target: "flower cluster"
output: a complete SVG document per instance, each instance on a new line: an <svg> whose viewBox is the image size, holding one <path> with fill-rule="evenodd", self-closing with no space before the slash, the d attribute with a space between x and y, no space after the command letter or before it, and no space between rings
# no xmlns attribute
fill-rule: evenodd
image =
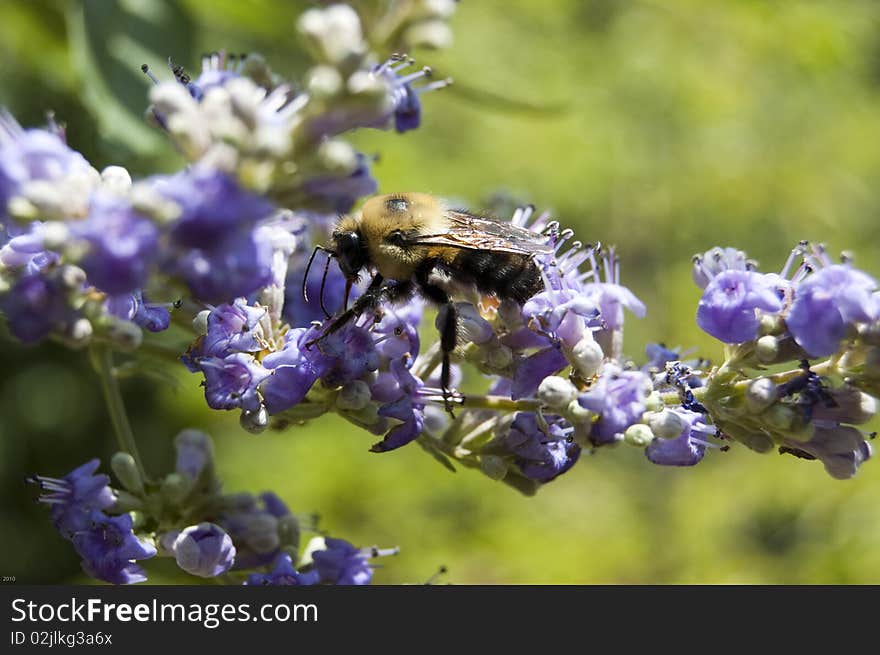
<svg viewBox="0 0 880 655"><path fill-rule="evenodd" d="M302 524L277 495L267 492L257 497L250 494L223 494L213 463L213 448L209 436L194 430L185 430L176 436L176 470L159 480L144 480L130 454L116 453L111 464L121 486L113 488L107 475L96 473L100 461L93 459L62 478L31 476L30 481L38 484L42 492L39 500L49 506L53 523L62 536L71 541L82 560L82 568L90 577L117 585L144 581L148 578L138 562L158 556L174 558L180 569L191 575L205 578L223 576L226 581L248 584L329 584L352 585L370 584L373 572L370 559L397 553L397 549L356 548L346 541L318 536L299 554L301 529L316 529Z"/></svg>

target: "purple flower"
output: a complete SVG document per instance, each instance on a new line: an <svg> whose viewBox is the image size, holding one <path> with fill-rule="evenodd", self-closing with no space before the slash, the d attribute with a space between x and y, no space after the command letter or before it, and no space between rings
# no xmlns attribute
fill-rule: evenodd
<svg viewBox="0 0 880 655"><path fill-rule="evenodd" d="M243 353L234 353L223 358L213 357L200 360L199 365L205 377L205 395L207 403L212 409L234 409L239 408L245 411L257 411L260 407L260 400L257 393L257 386L271 374L252 357Z"/></svg>
<svg viewBox="0 0 880 655"><path fill-rule="evenodd" d="M848 326L876 320L880 314L880 301L876 295L877 283L873 278L847 265L832 265L820 270L807 278L796 288L794 302L786 319L787 327L798 344L812 356L817 357L829 355L837 350L841 340L846 336Z"/></svg>
<svg viewBox="0 0 880 655"><path fill-rule="evenodd" d="M332 363L320 353L317 347L306 349L304 344L318 335L314 329L296 328L286 333L284 349L266 356L262 363L271 374L264 382L261 389L266 406L270 414L276 414L301 402L313 385Z"/></svg>
<svg viewBox="0 0 880 655"><path fill-rule="evenodd" d="M624 309L627 309L639 318L643 318L646 314L646 307L629 289L616 283L594 282L585 285L583 291L586 297L594 306L599 308L600 315L606 330L617 331L623 327L624 317Z"/></svg>
<svg viewBox="0 0 880 655"><path fill-rule="evenodd" d="M178 534L173 543L172 548L178 566L185 571L193 575L201 577L215 577L225 572L231 568L235 560L236 551L231 538L223 529L212 523L204 522L186 528Z"/></svg>
<svg viewBox="0 0 880 655"><path fill-rule="evenodd" d="M256 240L252 232L240 230L229 234L209 247L189 249L171 263L186 283L195 297L204 301L218 303L227 302L237 297L246 296L270 283L273 279L271 267L272 259L271 244Z"/></svg>
<svg viewBox="0 0 880 655"><path fill-rule="evenodd" d="M196 430L188 429L180 432L175 439L176 461L175 468L176 472L194 481L198 479L204 471L212 466L213 456L213 448L211 440L206 434Z"/></svg>
<svg viewBox="0 0 880 655"><path fill-rule="evenodd" d="M539 293L524 304L522 315L530 329L537 333L562 342L570 348L579 341L588 325L599 317L600 311L595 300L574 289L563 289L561 290L550 290Z"/></svg>
<svg viewBox="0 0 880 655"><path fill-rule="evenodd" d="M238 298L231 304L222 304L212 309L207 318L207 333L204 338L202 347L205 355L222 356L236 352L259 352L264 346L261 342L265 339L259 326L259 321L266 313L266 308L249 306L246 298Z"/></svg>
<svg viewBox="0 0 880 655"><path fill-rule="evenodd" d="M279 522L290 516L290 512L286 505L274 493L266 492L255 498L249 494L235 497L229 507L222 515L218 523L231 537L236 549L234 569L248 569L267 564L275 560L281 546L279 534Z"/></svg>
<svg viewBox="0 0 880 655"><path fill-rule="evenodd" d="M421 79L429 77L432 69L426 68L416 72L407 74L400 73L413 64L413 60L394 57L375 67L372 73L387 84L391 109L390 116L380 121L376 121L379 125L392 119L396 131L401 133L418 128L421 121L421 105L419 97L423 93L449 85L449 80L436 81L416 87L412 84Z"/></svg>
<svg viewBox="0 0 880 655"><path fill-rule="evenodd" d="M714 247L702 255L698 255L693 258L693 265L692 276L694 281L700 288L705 289L714 278L721 273L729 270L744 271L753 270L754 264L746 256L744 252L730 247L724 248Z"/></svg>
<svg viewBox="0 0 880 655"><path fill-rule="evenodd" d="M25 275L37 274L60 261L60 254L46 249L45 242L45 232L55 224L36 221L29 225L28 231L12 238L0 248L0 265L10 268L21 270Z"/></svg>
<svg viewBox="0 0 880 655"><path fill-rule="evenodd" d="M72 175L82 174L87 175L92 172L92 168L81 154L68 147L61 134L60 130L52 131L33 129L24 130L10 114L4 110L0 110L0 228L4 225L9 200L20 193L27 183L35 181L55 182Z"/></svg>
<svg viewBox="0 0 880 655"><path fill-rule="evenodd" d="M418 355L420 344L418 328L424 309L424 304L415 299L406 304L394 307L384 306L381 320L373 326L372 331L375 336L374 344L380 356L388 360L398 359L408 356L413 358Z"/></svg>
<svg viewBox="0 0 880 655"><path fill-rule="evenodd" d="M347 541L326 537L324 541L326 548L312 553L313 564L322 582L337 585L367 585L372 581L373 569L369 563L370 557L381 554L373 549L358 549Z"/></svg>
<svg viewBox="0 0 880 655"><path fill-rule="evenodd" d="M70 323L75 315L67 299L67 291L56 277L48 277L38 274L22 276L7 293L0 296L0 309L5 315L12 333L23 342L30 343L43 339L54 329Z"/></svg>
<svg viewBox="0 0 880 655"><path fill-rule="evenodd" d="M330 386L337 386L361 377L367 373L379 369L380 357L370 331L355 324L348 324L334 333L327 335L313 348L320 351L325 371L321 378Z"/></svg>
<svg viewBox="0 0 880 655"><path fill-rule="evenodd" d="M705 454L706 448L712 445L705 437L715 434L716 429L704 423L705 418L702 414L683 409L669 410L674 411L682 421L682 432L678 437L671 439L656 438L645 449L646 456L654 464L670 466L691 466L700 462Z"/></svg>
<svg viewBox="0 0 880 655"><path fill-rule="evenodd" d="M386 452L402 446L417 438L423 431L425 418L424 411L425 407L424 402L419 400L419 392L423 386L421 380L411 374L407 365L408 358L394 359L390 364L390 370L396 382L398 396L393 400L382 405L379 409L379 415L388 418L398 419L402 423L394 427L386 434L382 441L375 444L371 447L371 452ZM386 396L391 395L387 389L381 395Z"/></svg>
<svg viewBox="0 0 880 655"><path fill-rule="evenodd" d="M91 283L101 290L111 294L129 293L145 285L148 272L154 258L159 235L158 229L149 219L136 213L124 199L108 194L95 194L92 199L88 218L72 225L72 234L88 243L88 251L80 263Z"/></svg>
<svg viewBox="0 0 880 655"><path fill-rule="evenodd" d="M816 427L811 438L805 442L786 438L780 452L788 452L809 459L819 459L823 464L828 474L837 479L847 479L853 477L861 464L872 456L872 449L861 431L854 427L829 424L828 426Z"/></svg>
<svg viewBox="0 0 880 655"><path fill-rule="evenodd" d="M598 414L599 418L593 425L591 437L596 446L621 440L626 429L631 425L639 421L646 409L645 402L652 389L650 377L640 371L625 371L611 363L605 365L598 380L590 389L579 396L578 401L581 406Z"/></svg>
<svg viewBox="0 0 880 655"><path fill-rule="evenodd" d="M166 305L150 303L145 300L141 291L137 290L133 292L110 297L105 302L105 307L110 314L122 319L131 321L139 326L152 332L159 332L168 328L170 324L170 315Z"/></svg>
<svg viewBox="0 0 880 655"><path fill-rule="evenodd" d="M89 516L89 526L73 535L72 541L78 554L83 558L81 564L85 572L94 578L114 584L129 584L145 581L146 576L141 568L134 561L151 558L157 553L153 546L139 540L132 531L133 522L129 514L111 517L95 509Z"/></svg>
<svg viewBox="0 0 880 655"><path fill-rule="evenodd" d="M300 573L295 570L290 554L280 553L276 559L270 572L265 574L253 573L248 576L245 585L262 585L285 586L318 584L319 574L316 570L306 573Z"/></svg>
<svg viewBox="0 0 880 655"><path fill-rule="evenodd" d="M175 175L156 178L153 183L157 191L180 206L181 214L171 227L171 235L174 242L184 248L210 249L224 241L228 233L237 233L242 228L253 228L260 219L268 217L274 210L273 205L263 198L242 189L234 178L225 173L204 167L196 166Z"/></svg>
<svg viewBox="0 0 880 655"><path fill-rule="evenodd" d="M327 174L312 177L305 181L301 190L310 200L333 212L340 213L348 213L359 199L374 194L378 188L376 180L372 177L367 159L363 154L358 153L356 168L350 173L343 176Z"/></svg>
<svg viewBox="0 0 880 655"><path fill-rule="evenodd" d="M535 414L531 412L519 412L503 438L503 446L515 455L515 463L525 477L544 483L548 482L569 470L577 461L580 455L581 449L571 438L573 428L560 417L552 416L545 416L548 428L547 432L542 431Z"/></svg>
<svg viewBox="0 0 880 655"><path fill-rule="evenodd" d="M108 485L110 480L106 474L94 474L100 464L99 459L92 459L74 470L62 478L55 478L34 475L29 477L28 481L39 485L42 493L39 500L50 506L50 515L56 528L66 537L86 528L92 511L106 509L115 503L114 493Z"/></svg>
<svg viewBox="0 0 880 655"><path fill-rule="evenodd" d="M722 272L713 278L706 287L697 309L697 323L701 329L724 343L742 343L756 338L759 325L758 309L770 313L782 311L782 302L777 294L774 282L762 274L752 271L731 269Z"/></svg>
<svg viewBox="0 0 880 655"><path fill-rule="evenodd" d="M514 400L530 396L536 392L542 380L548 376L556 373L569 365L559 346L551 345L527 357L522 358L517 361L512 383L511 396Z"/></svg>

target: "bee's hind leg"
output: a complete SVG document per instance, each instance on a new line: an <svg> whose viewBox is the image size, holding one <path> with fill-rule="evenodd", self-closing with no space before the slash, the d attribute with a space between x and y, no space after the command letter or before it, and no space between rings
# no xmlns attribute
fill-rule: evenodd
<svg viewBox="0 0 880 655"><path fill-rule="evenodd" d="M429 281L431 267L423 267L416 272L416 280L421 291L426 298L442 306L438 318L438 328L440 332L440 341L442 356L440 383L446 411L454 418L453 406L455 399L460 399L460 395L450 388L451 376L451 365L450 356L457 346L458 322L458 313L445 290Z"/></svg>

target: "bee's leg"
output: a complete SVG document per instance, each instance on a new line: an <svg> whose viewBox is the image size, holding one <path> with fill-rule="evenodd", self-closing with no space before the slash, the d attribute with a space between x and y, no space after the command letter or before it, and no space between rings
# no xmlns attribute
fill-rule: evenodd
<svg viewBox="0 0 880 655"><path fill-rule="evenodd" d="M440 316L440 341L442 356L442 360L440 382L446 411L454 418L453 405L453 393L450 388L451 374L450 354L455 350L457 343L458 321L457 312L454 306L445 290L429 281L431 268L423 267L416 272L416 281L423 294L430 300L442 306Z"/></svg>
<svg viewBox="0 0 880 655"><path fill-rule="evenodd" d="M410 287L402 291L408 293L411 289L411 285L401 284L382 288L384 280L382 276L377 273L364 293L355 302L352 307L343 312L326 327L320 336L306 343L306 348L311 348L311 346L337 331L353 319L368 310L375 307L385 300L392 300L400 295L401 291L400 287Z"/></svg>

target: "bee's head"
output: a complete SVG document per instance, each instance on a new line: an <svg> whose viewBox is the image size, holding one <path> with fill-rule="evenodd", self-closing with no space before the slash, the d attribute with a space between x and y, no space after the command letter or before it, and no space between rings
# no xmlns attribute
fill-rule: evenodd
<svg viewBox="0 0 880 655"><path fill-rule="evenodd" d="M339 225L332 235L333 249L340 269L348 280L357 280L360 272L367 264L367 251L365 242L360 229L356 224L345 221Z"/></svg>

